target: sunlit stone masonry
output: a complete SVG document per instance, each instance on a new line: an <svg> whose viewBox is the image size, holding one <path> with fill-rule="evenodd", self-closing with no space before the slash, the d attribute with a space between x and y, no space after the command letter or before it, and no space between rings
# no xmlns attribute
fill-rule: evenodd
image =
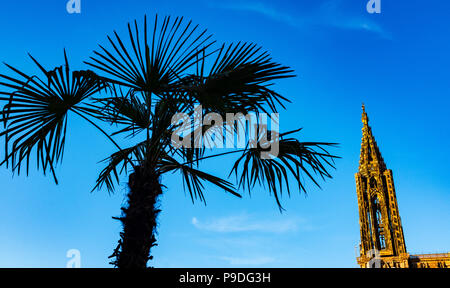
<svg viewBox="0 0 450 288"><path fill-rule="evenodd" d="M367 114L363 104L362 123L363 121L361 151L358 171L355 175L359 210L359 218L361 242L360 247L360 257L357 257L357 263L363 268L379 267L384 268L450 268L450 253L411 255L407 252L396 196L392 170L387 169L371 130Z"/></svg>

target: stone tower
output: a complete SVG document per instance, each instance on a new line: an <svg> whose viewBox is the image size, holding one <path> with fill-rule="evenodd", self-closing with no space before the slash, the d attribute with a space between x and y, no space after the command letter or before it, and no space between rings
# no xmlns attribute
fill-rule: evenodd
<svg viewBox="0 0 450 288"><path fill-rule="evenodd" d="M360 235L361 239L360 248L360 255L357 259L358 264L363 268L368 267L399 268L450 268L450 253L411 255L407 253L405 241L396 195L392 171L387 168L371 130L367 114L363 105L362 121L363 123L360 159L358 171L355 175L359 213Z"/></svg>
<svg viewBox="0 0 450 288"><path fill-rule="evenodd" d="M361 150L359 168L355 176L356 180L358 202L359 208L361 242L360 249L361 261L365 262L367 256L377 252L381 258L396 258L403 261L395 261L395 267L404 265L408 258L405 243L395 190L392 171L387 169L369 125L369 120L363 104L362 123L363 121Z"/></svg>

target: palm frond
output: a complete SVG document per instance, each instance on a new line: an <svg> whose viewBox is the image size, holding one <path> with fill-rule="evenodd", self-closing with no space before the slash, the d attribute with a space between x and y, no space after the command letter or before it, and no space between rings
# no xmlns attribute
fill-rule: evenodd
<svg viewBox="0 0 450 288"><path fill-rule="evenodd" d="M287 135L295 131L291 131L280 135L278 154L270 159L264 159L261 154L266 153L268 149L257 145L254 147L248 147L237 160L233 166L230 175L234 173L239 182L239 186L250 192L256 184L267 186L269 193L274 195L277 204L280 210L283 209L280 200L284 187L290 197L290 189L289 178L292 177L295 181L300 191L306 192L305 182L302 175L306 175L316 186L321 188L316 178L319 177L323 180L332 177L328 170L330 168L334 168L334 159L338 157L329 153L325 148L335 146L335 143L312 142L301 142L293 138L282 139Z"/></svg>
<svg viewBox="0 0 450 288"><path fill-rule="evenodd" d="M111 124L112 125L124 125L125 127L111 134L115 135L123 133L129 133L128 137L131 137L146 129L150 126L151 116L151 112L150 107L143 102L139 96L130 89L124 94L120 88L118 90L114 85L112 89L113 93L113 97L95 98L96 103L92 107L96 108L99 114L98 118Z"/></svg>
<svg viewBox="0 0 450 288"><path fill-rule="evenodd" d="M107 87L105 83L99 80L92 71L70 71L66 53L64 50L65 64L52 70L47 70L35 59L30 54L31 58L45 76L43 77L29 75L9 65L5 64L14 73L13 77L0 73L0 86L7 89L0 92L0 100L4 105L1 113L4 130L0 133L0 137L5 136L5 159L1 164L11 165L12 169L19 174L23 163L28 173L32 151L36 151L38 170L41 165L45 174L49 169L56 180L54 169L55 165L62 159L64 148L67 125L67 114L69 110L75 111L81 103L94 94Z"/></svg>
<svg viewBox="0 0 450 288"><path fill-rule="evenodd" d="M184 164L180 163L173 158L168 156L160 161L158 169L159 173L165 173L173 171L177 171L181 173L183 178L183 182L184 188L188 190L191 198L193 202L198 198L201 202L205 202L204 190L204 186L202 182L208 182L238 197L242 197L239 193L235 192L233 185L229 182L225 180L192 167L192 165Z"/></svg>
<svg viewBox="0 0 450 288"><path fill-rule="evenodd" d="M171 17L165 17L160 26L156 15L153 31L150 36L147 30L147 17L144 18L143 32L139 30L137 21L134 21L134 28L129 22L128 27L128 36L130 44L126 46L123 39L114 31L114 37L108 37L109 43L112 47L109 50L100 45L101 52L95 51L95 55L87 64L107 73L110 81L146 93L146 97L151 97L152 93L159 95L164 92L170 90L170 84L177 81L180 75L198 61L198 56L213 43L205 30L199 32L198 25L194 26L191 21L184 25L183 17L177 17L172 22Z"/></svg>
<svg viewBox="0 0 450 288"><path fill-rule="evenodd" d="M96 181L96 184L92 190L93 191L102 189L104 185L110 194L115 191L115 184L119 182L119 175L128 172L129 166L133 162L129 161L134 155L137 159L137 163L141 162L140 154L139 152L140 148L144 143L142 142L134 146L128 148L122 149L114 153L110 156L102 161L108 163L104 169L100 173Z"/></svg>
<svg viewBox="0 0 450 288"><path fill-rule="evenodd" d="M263 51L256 44L239 42L235 45L231 44L227 46L223 45L219 50L214 63L208 75L204 73L205 60L208 57L202 57L197 65L197 74L188 76L183 80L186 84L185 88L189 96L191 96L196 103L200 103L207 112L216 112L222 115L226 113L242 113L246 114L251 111L254 112L267 112L267 107L276 112L277 104L283 107L283 102L289 102L289 100L268 87L272 86L272 81L285 78L294 77L290 68L272 61L269 54Z"/></svg>

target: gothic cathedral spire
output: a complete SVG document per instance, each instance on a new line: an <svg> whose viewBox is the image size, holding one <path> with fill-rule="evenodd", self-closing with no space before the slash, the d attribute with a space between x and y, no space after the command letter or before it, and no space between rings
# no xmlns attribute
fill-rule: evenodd
<svg viewBox="0 0 450 288"><path fill-rule="evenodd" d="M369 120L363 103L362 123L363 121L361 151L358 171L355 175L359 210L361 242L360 247L360 256L357 260L361 266L365 265L369 259L366 255L375 251L383 258L397 259L401 261L389 261L394 266L402 266L403 262L408 259L401 221L400 219L394 184L392 171L387 169L369 125Z"/></svg>

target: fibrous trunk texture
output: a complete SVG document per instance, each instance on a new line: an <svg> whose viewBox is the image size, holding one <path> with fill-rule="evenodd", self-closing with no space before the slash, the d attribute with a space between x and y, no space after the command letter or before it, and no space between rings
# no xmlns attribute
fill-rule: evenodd
<svg viewBox="0 0 450 288"><path fill-rule="evenodd" d="M116 257L115 261L111 262L117 267L123 269L142 269L147 268L147 262L152 259L150 252L151 248L156 245L156 235L157 217L160 211L158 208L158 199L162 192L158 177L149 169L138 167L129 177L129 189L127 205L122 208L122 216L119 218L114 218L121 221L123 226L123 232L121 232L118 246L110 257Z"/></svg>

